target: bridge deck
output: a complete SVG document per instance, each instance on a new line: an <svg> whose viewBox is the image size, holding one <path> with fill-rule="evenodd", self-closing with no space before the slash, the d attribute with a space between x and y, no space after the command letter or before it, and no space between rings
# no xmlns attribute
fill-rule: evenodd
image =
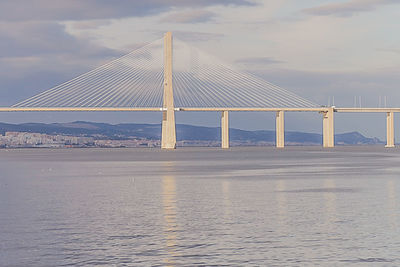
<svg viewBox="0 0 400 267"><path fill-rule="evenodd" d="M0 112L41 112L45 111L49 112L56 111L60 112L81 111L163 111L163 108L147 108L125 107L0 107ZM175 108L176 111L270 111L275 112L273 111L312 112L325 112L329 109L324 107L318 108L253 108L249 107L243 108L232 108L222 107L220 108Z"/></svg>
<svg viewBox="0 0 400 267"><path fill-rule="evenodd" d="M335 108L335 112L347 112L354 113L367 113L384 112L400 112L400 108Z"/></svg>
<svg viewBox="0 0 400 267"><path fill-rule="evenodd" d="M150 108L128 107L0 107L0 112L30 112L45 111L49 112L54 111L66 112L73 111L163 111L163 108ZM276 111L299 112L325 112L329 110L329 107L309 108L259 108L243 107L235 108L237 107L228 108L230 107L210 108L192 107L188 108L182 107L184 108L175 108L176 111L270 111L272 112ZM351 113L373 113L400 112L400 108L334 108L334 112Z"/></svg>
<svg viewBox="0 0 400 267"><path fill-rule="evenodd" d="M58 111L62 112L66 111L70 112L71 111L161 111L161 108L147 108L125 107L72 107L0 107L0 112L35 112L39 111L41 112L45 111L49 112L54 111Z"/></svg>

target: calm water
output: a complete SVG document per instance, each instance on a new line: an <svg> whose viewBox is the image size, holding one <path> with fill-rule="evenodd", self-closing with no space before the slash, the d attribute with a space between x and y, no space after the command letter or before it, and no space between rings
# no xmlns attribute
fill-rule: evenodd
<svg viewBox="0 0 400 267"><path fill-rule="evenodd" d="M223 266L347 266L351 265L370 266L400 266L400 149L386 150L380 147L344 147L326 151L316 147L279 150L272 148L238 148L227 151L211 148L162 151L155 149L132 149L0 150L0 266L206 266L214 265Z"/></svg>

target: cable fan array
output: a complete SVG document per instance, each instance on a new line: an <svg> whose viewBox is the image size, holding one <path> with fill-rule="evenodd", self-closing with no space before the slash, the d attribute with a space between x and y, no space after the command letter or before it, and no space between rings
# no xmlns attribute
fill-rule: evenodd
<svg viewBox="0 0 400 267"><path fill-rule="evenodd" d="M149 108L161 108L163 103L163 82L164 78L163 57L163 39L159 39L117 59L73 79L14 105L13 107L126 107ZM178 39L174 38L173 49L173 86L175 107L182 108L219 108L230 107L253 108L301 108L318 107L318 105L286 90L254 76L237 70L233 67L223 63L214 57L193 47Z"/></svg>
<svg viewBox="0 0 400 267"><path fill-rule="evenodd" d="M290 108L301 108L318 107L318 105L284 89L252 75L237 70L233 67L221 62L216 58L175 38L173 59L174 65L173 75L174 101L176 107L213 107L274 108L281 107Z"/></svg>
<svg viewBox="0 0 400 267"><path fill-rule="evenodd" d="M146 45L132 52L73 79L14 105L13 107L162 107L163 93L163 40L160 39Z"/></svg>

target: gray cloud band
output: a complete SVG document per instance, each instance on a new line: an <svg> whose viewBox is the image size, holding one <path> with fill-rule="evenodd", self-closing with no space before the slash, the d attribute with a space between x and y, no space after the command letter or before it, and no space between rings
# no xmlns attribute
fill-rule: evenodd
<svg viewBox="0 0 400 267"><path fill-rule="evenodd" d="M194 8L221 5L225 5L248 6L255 5L254 1L248 0L153 0L137 1L115 0L111 1L107 0L84 0L86 1L71 0L67 1L63 0L38 0L34 1L18 0L2 0L0 3L0 20L5 21L42 20L81 20L104 19L110 19L128 17L139 17L157 14L176 8Z"/></svg>
<svg viewBox="0 0 400 267"><path fill-rule="evenodd" d="M369 11L373 10L383 5L394 4L398 3L399 5L400 1L396 0L352 0L347 2L335 3L328 4L306 9L302 10L307 14L321 16L337 16L344 17L351 16L357 13Z"/></svg>

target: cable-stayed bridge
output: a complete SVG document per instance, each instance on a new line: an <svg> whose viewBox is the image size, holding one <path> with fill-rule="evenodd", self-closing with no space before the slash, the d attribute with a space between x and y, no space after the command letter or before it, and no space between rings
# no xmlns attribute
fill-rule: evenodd
<svg viewBox="0 0 400 267"><path fill-rule="evenodd" d="M172 40L172 33L168 32L163 38L150 43L134 51L75 78L29 98L19 102L10 107L0 108L0 111L155 111L162 112L162 133L161 148L172 149L176 148L175 111L216 111L221 112L221 138L222 148L229 148L229 111L271 111L276 112L276 147L284 147L284 111L303 111L318 112L323 114L323 147L334 147L334 112L387 112L387 147L394 147L394 133L393 112L400 112L400 109L361 109L324 107L257 77L237 70L214 57L177 39Z"/></svg>

